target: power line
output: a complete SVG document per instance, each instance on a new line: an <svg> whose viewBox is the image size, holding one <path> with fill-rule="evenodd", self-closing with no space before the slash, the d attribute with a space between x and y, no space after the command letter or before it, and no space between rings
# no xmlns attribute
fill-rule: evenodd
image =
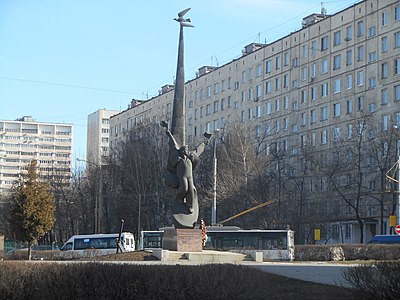
<svg viewBox="0 0 400 300"><path fill-rule="evenodd" d="M10 80L17 81L33 83L38 84L61 86L65 87L74 88L84 89L101 91L117 93L140 95L142 95L141 93L137 93L128 91L122 91L118 90L106 89L101 88L84 86L76 85L61 83L42 81L34 80L10 77L0 76L0 79Z"/></svg>

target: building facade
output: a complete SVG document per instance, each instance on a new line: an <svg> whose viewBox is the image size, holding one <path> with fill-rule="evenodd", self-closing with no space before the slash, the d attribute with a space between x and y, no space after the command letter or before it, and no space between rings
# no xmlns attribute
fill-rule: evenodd
<svg viewBox="0 0 400 300"><path fill-rule="evenodd" d="M367 115L375 130L368 133L371 138L389 130L395 125L400 125L400 3L396 0L364 0L333 15L313 14L303 19L302 28L269 44L250 44L245 47L240 58L219 67L206 66L199 69L195 79L189 80L185 86L186 110L186 141L195 144L203 137L203 133L225 128L234 122L240 122L254 128L255 137L266 136L266 155L281 150L288 153L287 159L294 165L302 163L299 157L302 148L310 145L322 153L334 148L337 141L350 138L363 130ZM110 140L112 147L118 147L118 142L126 139L126 134L144 122L158 122L169 119L172 110L173 96L173 85L162 89L159 96L131 108L111 118ZM335 232L349 231L345 238L335 235L330 242L356 242L360 231L364 231L366 240L376 233L372 224L364 223L364 228L357 228L357 224L349 222L339 226ZM384 226L387 231L388 223L385 216ZM368 217L376 217L372 211Z"/></svg>
<svg viewBox="0 0 400 300"><path fill-rule="evenodd" d="M73 130L73 126L69 124L64 124L37 122L31 117L25 116L14 121L0 120L0 194L5 195L10 192L15 181L19 178L21 174L26 172L28 166L32 160L37 160L39 164L41 180L45 181L50 179L69 186L71 178L71 161Z"/></svg>
<svg viewBox="0 0 400 300"><path fill-rule="evenodd" d="M109 147L110 125L110 117L119 113L121 111L100 109L93 113L88 116L87 123L87 139L86 160L95 164L99 166L103 164L103 158L108 157L109 153Z"/></svg>

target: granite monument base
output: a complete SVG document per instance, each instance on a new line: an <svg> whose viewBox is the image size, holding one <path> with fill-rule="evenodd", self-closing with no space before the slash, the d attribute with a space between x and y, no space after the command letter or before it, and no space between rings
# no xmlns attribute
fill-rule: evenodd
<svg viewBox="0 0 400 300"><path fill-rule="evenodd" d="M201 229L184 229L174 228L170 228L164 228L162 247L163 247L163 250L167 250L183 252L202 252L202 233Z"/></svg>

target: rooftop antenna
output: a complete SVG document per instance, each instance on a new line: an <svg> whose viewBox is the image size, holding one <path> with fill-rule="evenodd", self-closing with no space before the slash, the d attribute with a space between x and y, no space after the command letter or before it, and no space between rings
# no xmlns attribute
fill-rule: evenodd
<svg viewBox="0 0 400 300"><path fill-rule="evenodd" d="M327 12L327 11L324 6L324 2L321 2L321 14L325 16Z"/></svg>

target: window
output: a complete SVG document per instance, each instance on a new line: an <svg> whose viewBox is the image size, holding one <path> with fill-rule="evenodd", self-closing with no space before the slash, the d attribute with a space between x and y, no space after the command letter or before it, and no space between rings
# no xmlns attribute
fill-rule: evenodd
<svg viewBox="0 0 400 300"><path fill-rule="evenodd" d="M251 100L254 98L253 87L250 87L248 91L248 99Z"/></svg>
<svg viewBox="0 0 400 300"><path fill-rule="evenodd" d="M271 93L272 89L272 86L271 81L267 81L266 84L266 88L265 86L266 91L266 95L267 94Z"/></svg>
<svg viewBox="0 0 400 300"><path fill-rule="evenodd" d="M305 113L301 113L301 124L302 126L306 125L306 113L304 112Z"/></svg>
<svg viewBox="0 0 400 300"><path fill-rule="evenodd" d="M316 110L314 109L313 108L310 112L310 122L311 124L316 123Z"/></svg>
<svg viewBox="0 0 400 300"><path fill-rule="evenodd" d="M296 111L298 109L298 105L297 101L293 101L292 104L292 111Z"/></svg>
<svg viewBox="0 0 400 300"><path fill-rule="evenodd" d="M283 88L287 88L288 86L289 81L289 77L286 73L283 78Z"/></svg>
<svg viewBox="0 0 400 300"><path fill-rule="evenodd" d="M395 59L395 65L394 63L395 67L394 74L396 75L400 75L400 59Z"/></svg>
<svg viewBox="0 0 400 300"><path fill-rule="evenodd" d="M213 110L214 113L218 112L219 104L218 100L217 102L216 100L214 103L214 112Z"/></svg>
<svg viewBox="0 0 400 300"><path fill-rule="evenodd" d="M301 103L305 103L307 98L307 92L305 89L301 91Z"/></svg>
<svg viewBox="0 0 400 300"><path fill-rule="evenodd" d="M340 103L337 103L333 104L334 113L334 117L340 117L341 113L341 108Z"/></svg>
<svg viewBox="0 0 400 300"><path fill-rule="evenodd" d="M341 55L339 54L337 55L335 55L334 58L334 70L339 69L340 69L341 65Z"/></svg>
<svg viewBox="0 0 400 300"><path fill-rule="evenodd" d="M322 130L321 133L321 144L326 144L327 142L327 132L326 130Z"/></svg>
<svg viewBox="0 0 400 300"><path fill-rule="evenodd" d="M351 114L353 110L353 104L351 99L348 99L346 102L346 112L347 114Z"/></svg>
<svg viewBox="0 0 400 300"><path fill-rule="evenodd" d="M293 58L292 62L292 66L293 68L298 67L298 58L296 57L297 58Z"/></svg>
<svg viewBox="0 0 400 300"><path fill-rule="evenodd" d="M281 65L281 57L279 56L278 55L275 59L276 70L280 69Z"/></svg>
<svg viewBox="0 0 400 300"><path fill-rule="evenodd" d="M376 51L372 51L374 52L370 52L368 55L368 62L371 63L376 61L376 56L377 58L376 53Z"/></svg>
<svg viewBox="0 0 400 300"><path fill-rule="evenodd" d="M368 86L369 88L373 88L376 87L376 77L372 77L368 79Z"/></svg>
<svg viewBox="0 0 400 300"><path fill-rule="evenodd" d="M321 110L321 121L327 120L328 118L328 107L326 106L324 107L322 107Z"/></svg>
<svg viewBox="0 0 400 300"><path fill-rule="evenodd" d="M316 100L317 91L316 87L311 87L311 100L314 101Z"/></svg>
<svg viewBox="0 0 400 300"><path fill-rule="evenodd" d="M364 46L359 46L357 49L357 57L358 61L363 61L364 59Z"/></svg>
<svg viewBox="0 0 400 300"><path fill-rule="evenodd" d="M301 70L301 79L302 81L306 81L307 79L307 67L303 67Z"/></svg>
<svg viewBox="0 0 400 300"><path fill-rule="evenodd" d="M288 106L289 100L287 96L286 95L283 99L283 109L288 109Z"/></svg>
<svg viewBox="0 0 400 300"><path fill-rule="evenodd" d="M302 58L307 58L307 45L302 45Z"/></svg>
<svg viewBox="0 0 400 300"><path fill-rule="evenodd" d="M275 131L277 134L280 130L280 124L279 120L276 120L275 123Z"/></svg>
<svg viewBox="0 0 400 300"><path fill-rule="evenodd" d="M211 107L210 104L207 104L206 107L206 115L210 115L211 111Z"/></svg>
<svg viewBox="0 0 400 300"><path fill-rule="evenodd" d="M352 65L353 58L352 54L352 50L348 50L347 52L346 50L346 65Z"/></svg>
<svg viewBox="0 0 400 300"><path fill-rule="evenodd" d="M325 59L321 61L321 74L324 74L328 72L328 61L329 60Z"/></svg>
<svg viewBox="0 0 400 300"><path fill-rule="evenodd" d="M246 72L244 71L242 71L242 83L245 83L246 81Z"/></svg>
<svg viewBox="0 0 400 300"><path fill-rule="evenodd" d="M365 97L361 96L359 97L358 98L358 111L362 112L364 109L364 98Z"/></svg>
<svg viewBox="0 0 400 300"><path fill-rule="evenodd" d="M381 104L388 104L388 91L387 89L383 89L381 92Z"/></svg>
<svg viewBox="0 0 400 300"><path fill-rule="evenodd" d="M346 135L349 140L352 136L353 126L352 124L347 124L347 133Z"/></svg>
<svg viewBox="0 0 400 300"><path fill-rule="evenodd" d="M386 63L382 63L381 66L381 78L383 79L388 77L388 64Z"/></svg>
<svg viewBox="0 0 400 300"><path fill-rule="evenodd" d="M312 57L315 58L317 49L317 44L315 40L311 42L311 45Z"/></svg>
<svg viewBox="0 0 400 300"><path fill-rule="evenodd" d="M219 93L219 83L217 82L218 83L214 83L214 95Z"/></svg>
<svg viewBox="0 0 400 300"><path fill-rule="evenodd" d="M387 11L385 11L382 13L381 26L386 26L388 23L389 15Z"/></svg>
<svg viewBox="0 0 400 300"><path fill-rule="evenodd" d="M400 101L400 85L398 85L394 87L394 97L395 95L394 100L396 101Z"/></svg>
<svg viewBox="0 0 400 300"><path fill-rule="evenodd" d="M335 79L334 82L334 88L333 93L339 93L341 90L341 80L339 79Z"/></svg>
<svg viewBox="0 0 400 300"><path fill-rule="evenodd" d="M310 72L311 74L311 78L317 77L316 76L316 65L314 62L311 66Z"/></svg>
<svg viewBox="0 0 400 300"><path fill-rule="evenodd" d="M278 78L275 78L275 91L279 91L280 89L280 77L276 77Z"/></svg>
<svg viewBox="0 0 400 300"><path fill-rule="evenodd" d="M253 68L250 68L249 71L249 80L252 81L254 79Z"/></svg>
<svg viewBox="0 0 400 300"><path fill-rule="evenodd" d="M289 64L289 52L285 52L284 55L284 66L288 66Z"/></svg>
<svg viewBox="0 0 400 300"><path fill-rule="evenodd" d="M206 96L209 97L211 97L211 86L207 86L207 92Z"/></svg>
<svg viewBox="0 0 400 300"><path fill-rule="evenodd" d="M381 51L383 52L387 52L388 50L388 38L386 37L382 37L381 42Z"/></svg>
<svg viewBox="0 0 400 300"><path fill-rule="evenodd" d="M283 118L283 129L286 130L288 129L288 119L287 118Z"/></svg>
<svg viewBox="0 0 400 300"><path fill-rule="evenodd" d="M359 21L357 24L357 36L359 37L364 35L364 21Z"/></svg>
<svg viewBox="0 0 400 300"><path fill-rule="evenodd" d="M352 27L351 25L347 27L346 30L346 41L348 41L352 40L353 32Z"/></svg>
<svg viewBox="0 0 400 300"><path fill-rule="evenodd" d="M328 95L328 83L323 83L321 86L321 97L324 97Z"/></svg>
<svg viewBox="0 0 400 300"><path fill-rule="evenodd" d="M270 73L272 70L272 64L271 60L267 60L266 63L265 69L266 67L266 73Z"/></svg>
<svg viewBox="0 0 400 300"><path fill-rule="evenodd" d="M325 36L321 38L321 51L327 50L328 48L328 36Z"/></svg>
<svg viewBox="0 0 400 300"><path fill-rule="evenodd" d="M256 97L258 98L262 96L262 84L260 84L256 86Z"/></svg>
<svg viewBox="0 0 400 300"><path fill-rule="evenodd" d="M341 31L338 31L334 32L334 46L340 45L341 43Z"/></svg>
<svg viewBox="0 0 400 300"><path fill-rule="evenodd" d="M226 88L226 82L227 81L223 80L221 82L221 91L224 91Z"/></svg>
<svg viewBox="0 0 400 300"><path fill-rule="evenodd" d="M267 115L271 114L271 104L272 103L268 102L266 104L266 113Z"/></svg>
<svg viewBox="0 0 400 300"><path fill-rule="evenodd" d="M246 99L246 91L242 91L241 94L241 100L243 103Z"/></svg>
<svg viewBox="0 0 400 300"><path fill-rule="evenodd" d="M223 99L225 98L221 99L221 111L225 110L225 99Z"/></svg>
<svg viewBox="0 0 400 300"><path fill-rule="evenodd" d="M347 76L347 89L352 89L353 82L352 79L353 81L352 76L352 74L351 74Z"/></svg>
<svg viewBox="0 0 400 300"><path fill-rule="evenodd" d="M387 131L389 128L389 117L388 115L384 115L383 117L382 115L382 131Z"/></svg>
<svg viewBox="0 0 400 300"><path fill-rule="evenodd" d="M262 76L262 64L258 64L260 65L257 65L256 70L256 76L258 77Z"/></svg>
<svg viewBox="0 0 400 300"><path fill-rule="evenodd" d="M395 7L395 15L394 17L395 21L399 21L400 19L400 5L399 5Z"/></svg>
<svg viewBox="0 0 400 300"><path fill-rule="evenodd" d="M398 33L395 33L395 44L394 46L395 48L400 47L400 32L396 32Z"/></svg>
<svg viewBox="0 0 400 300"><path fill-rule="evenodd" d="M368 106L368 110L370 113L374 113L377 109L376 103L370 103Z"/></svg>
<svg viewBox="0 0 400 300"><path fill-rule="evenodd" d="M357 84L358 86L362 86L364 83L364 71L362 70L360 71L358 71L357 74Z"/></svg>
<svg viewBox="0 0 400 300"><path fill-rule="evenodd" d="M280 111L280 101L281 100L277 99L275 101L275 110L276 112Z"/></svg>
<svg viewBox="0 0 400 300"><path fill-rule="evenodd" d="M333 136L335 141L339 141L340 139L340 127L335 127L337 128L334 128L333 132Z"/></svg>
<svg viewBox="0 0 400 300"><path fill-rule="evenodd" d="M261 113L262 115L261 110L261 105L257 105L256 110L256 118L257 118L261 117Z"/></svg>
<svg viewBox="0 0 400 300"><path fill-rule="evenodd" d="M376 35L376 26L372 26L368 28L368 37L372 37Z"/></svg>

